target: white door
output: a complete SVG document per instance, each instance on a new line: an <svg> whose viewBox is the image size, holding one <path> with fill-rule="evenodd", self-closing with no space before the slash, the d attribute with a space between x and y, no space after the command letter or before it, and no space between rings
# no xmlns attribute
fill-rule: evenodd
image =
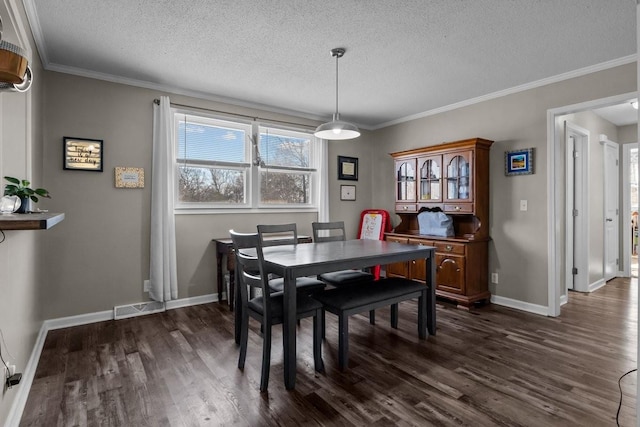
<svg viewBox="0 0 640 427"><path fill-rule="evenodd" d="M604 252L604 278L606 282L617 276L618 268L619 250L618 246L619 220L619 162L618 164L619 151L618 144L607 140L604 144Z"/></svg>

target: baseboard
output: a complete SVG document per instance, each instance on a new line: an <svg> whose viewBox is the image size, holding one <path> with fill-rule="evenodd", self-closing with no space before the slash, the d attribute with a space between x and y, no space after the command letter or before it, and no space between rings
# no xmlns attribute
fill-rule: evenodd
<svg viewBox="0 0 640 427"><path fill-rule="evenodd" d="M606 285L606 281L603 278L593 283L589 284L588 288L588 292L593 292Z"/></svg>
<svg viewBox="0 0 640 427"><path fill-rule="evenodd" d="M548 316L548 307L540 305L534 304L529 303L518 300L503 297L495 295L491 295L491 303L528 312L539 315Z"/></svg>
<svg viewBox="0 0 640 427"><path fill-rule="evenodd" d="M13 389L17 389L17 393L9 411L5 427L18 427L27 401L28 396L48 331L53 330L105 321L113 320L113 309L104 311L60 318L50 319L43 322L29 359L24 369L22 379L20 384ZM200 296L180 299L165 303L167 310L219 301L217 293Z"/></svg>
<svg viewBox="0 0 640 427"><path fill-rule="evenodd" d="M568 302L568 294L565 294L560 296L560 304L561 306L567 304Z"/></svg>

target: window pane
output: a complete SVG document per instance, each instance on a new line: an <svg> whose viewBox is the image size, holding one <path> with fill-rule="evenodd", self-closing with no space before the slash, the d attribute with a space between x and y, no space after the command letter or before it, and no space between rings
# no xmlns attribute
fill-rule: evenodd
<svg viewBox="0 0 640 427"><path fill-rule="evenodd" d="M311 164L310 155L311 139L310 135L296 132L291 132L266 128L260 128L260 140L259 148L262 159L266 165L275 166L279 166L309 168Z"/></svg>
<svg viewBox="0 0 640 427"><path fill-rule="evenodd" d="M244 203L244 172L240 170L213 168L186 166L179 166L179 202L239 203Z"/></svg>
<svg viewBox="0 0 640 427"><path fill-rule="evenodd" d="M260 170L260 202L263 204L311 204L311 173L303 173L277 172L265 170Z"/></svg>
<svg viewBox="0 0 640 427"><path fill-rule="evenodd" d="M211 120L207 122L197 121L194 117L186 116L186 122L184 116L176 115L179 121L177 126L178 148L178 159L192 159L214 161L236 162L240 163L246 161L245 144L246 133L244 129L235 128L225 122Z"/></svg>

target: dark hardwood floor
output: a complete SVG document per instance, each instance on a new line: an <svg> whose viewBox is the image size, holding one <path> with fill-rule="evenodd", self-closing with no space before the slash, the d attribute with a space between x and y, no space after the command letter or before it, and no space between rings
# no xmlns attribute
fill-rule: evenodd
<svg viewBox="0 0 640 427"><path fill-rule="evenodd" d="M350 323L350 368L344 374L337 370L337 317L327 314L327 340L322 344L326 373L316 374L313 368L311 320L302 320L298 335L298 371L296 391L287 392L283 385L281 327L274 327L271 376L267 395L259 392L261 345L258 325L252 322L245 371L237 370L238 349L233 341L233 317L225 304L206 304L125 320L104 322L53 331L48 335L20 425L30 426L113 426L288 425L395 426L399 425L486 426L614 426L619 397L618 377L636 366L637 330L637 280L616 279L591 295L572 293L559 318L548 318L492 305L484 306L471 313L438 303L438 335L421 342L416 335L416 302L401 303L399 330L389 328L389 309L377 311L377 326L369 325L367 316L355 316ZM620 425L635 426L636 373L626 376L622 383L623 397Z"/></svg>

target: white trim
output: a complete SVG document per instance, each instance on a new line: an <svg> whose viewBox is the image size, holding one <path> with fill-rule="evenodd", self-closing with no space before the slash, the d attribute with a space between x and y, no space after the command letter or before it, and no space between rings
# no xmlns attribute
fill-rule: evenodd
<svg viewBox="0 0 640 427"><path fill-rule="evenodd" d="M198 99L221 103L269 112L287 115L320 122L326 121L326 117L310 113L285 109L255 102L245 101L198 91L191 90L168 85L155 83L98 72L48 62L45 64L43 59L43 68L47 70L120 84L154 90L172 95L180 95L192 97ZM356 124L361 128L367 130L372 130L360 124ZM307 126L301 122L298 126ZM314 127L310 123L308 127Z"/></svg>
<svg viewBox="0 0 640 427"><path fill-rule="evenodd" d="M491 295L491 303L527 312L544 316L548 315L549 308L545 306L530 303L522 301L499 296L495 295Z"/></svg>
<svg viewBox="0 0 640 427"><path fill-rule="evenodd" d="M556 213L557 205L555 192L556 174L555 169L556 165L555 150L558 143L555 128L556 116L612 105L637 98L637 91L609 97L551 109L547 110L547 198L548 202L547 221L548 251L548 316L556 316L560 315L560 286L561 280L558 265L557 255L560 251L559 246L560 242L556 233L556 223L565 212Z"/></svg>
<svg viewBox="0 0 640 427"><path fill-rule="evenodd" d="M548 257L548 310L547 315L555 317L560 315L560 283L557 254L560 250L557 250L556 232L555 228L556 224L555 218L556 204L555 177L555 160L554 152L556 136L556 115L551 110L547 110L547 199L548 203L547 222L547 236L548 243L547 247Z"/></svg>
<svg viewBox="0 0 640 427"><path fill-rule="evenodd" d="M590 284L589 283L588 293L593 292L597 290L606 285L607 282L603 279L605 278L602 278Z"/></svg>
<svg viewBox="0 0 640 427"><path fill-rule="evenodd" d="M166 302L166 309L169 310L185 307L215 302L219 302L218 294L216 293L214 294L210 294L199 296L179 299ZM223 291L223 297L225 294Z"/></svg>
<svg viewBox="0 0 640 427"><path fill-rule="evenodd" d="M638 149L638 142L634 143L627 143L622 145L623 158L622 165L622 186L623 190L622 211L622 220L621 224L631 224L630 180L630 151L635 148ZM622 277L631 277L631 270L630 266L631 262L632 245L631 234L623 230L622 235L622 243L623 251L621 255L624 261L624 270L618 274Z"/></svg>
<svg viewBox="0 0 640 427"><path fill-rule="evenodd" d="M560 306L564 305L568 303L568 291L565 295L561 295L560 300Z"/></svg>
<svg viewBox="0 0 640 427"><path fill-rule="evenodd" d="M637 58L636 54L635 54L575 70L506 89L466 100L456 103L408 116L383 123L378 125L372 126L370 130L376 130L390 126L426 117L461 108L516 93L578 77L620 66L635 62Z"/></svg>
<svg viewBox="0 0 640 427"><path fill-rule="evenodd" d="M73 316L51 319L44 321L43 326L47 331L60 329L70 327L84 325L104 321L113 320L113 310L108 310L106 311L96 312Z"/></svg>
<svg viewBox="0 0 640 427"><path fill-rule="evenodd" d="M49 331L69 327L83 325L105 321L113 320L113 309L104 311L60 318L45 320L42 325L27 364L25 367L20 385L18 387L16 396L10 408L6 422L5 427L17 427L20 422L27 400L46 338ZM202 304L207 303L218 302L218 294L208 294L200 296L180 299L171 301L166 303L167 310Z"/></svg>

